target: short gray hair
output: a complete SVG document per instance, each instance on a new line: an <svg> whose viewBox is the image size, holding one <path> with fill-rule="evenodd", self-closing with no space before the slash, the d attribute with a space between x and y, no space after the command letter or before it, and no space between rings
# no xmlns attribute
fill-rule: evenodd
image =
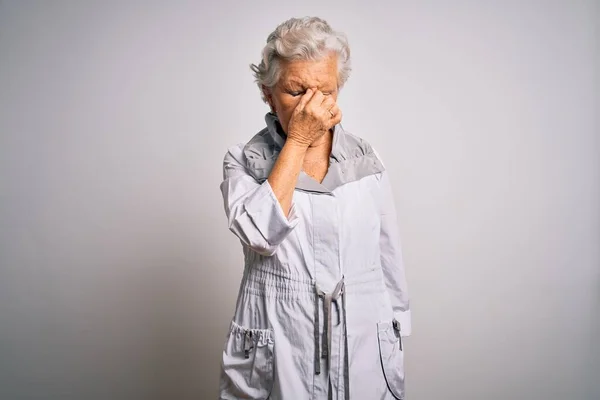
<svg viewBox="0 0 600 400"><path fill-rule="evenodd" d="M317 17L305 17L303 18L292 18L280 24L267 38L267 43L262 52L262 59L259 65L251 64L251 68L254 74L256 83L261 91L262 98L266 102L262 87L272 88L277 84L281 74L280 61L305 60L320 60L332 51L338 56L338 88L342 87L348 78L351 70L350 61L350 50L346 37L343 33L334 31L326 21Z"/></svg>

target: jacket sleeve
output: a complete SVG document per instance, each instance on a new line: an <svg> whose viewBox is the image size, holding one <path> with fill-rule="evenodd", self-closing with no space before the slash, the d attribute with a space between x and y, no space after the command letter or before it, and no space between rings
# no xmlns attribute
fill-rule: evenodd
<svg viewBox="0 0 600 400"><path fill-rule="evenodd" d="M400 323L400 330L401 336L409 336L411 333L411 313L404 267L399 230L393 193L388 174L385 170L380 174L381 216L380 245L380 251L381 263L386 284L391 300L395 319Z"/></svg>
<svg viewBox="0 0 600 400"><path fill-rule="evenodd" d="M243 144L229 149L224 158L223 165L223 181L220 186L223 197L225 212L228 219L229 229L248 247L258 253L267 256L272 256L282 242L298 223L298 218L295 212L295 205L293 202L288 217L286 217L268 181L259 184L246 170L243 155Z"/></svg>

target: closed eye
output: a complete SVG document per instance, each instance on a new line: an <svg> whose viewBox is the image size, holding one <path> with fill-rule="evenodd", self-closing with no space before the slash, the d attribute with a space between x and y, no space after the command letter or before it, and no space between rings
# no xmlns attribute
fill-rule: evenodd
<svg viewBox="0 0 600 400"><path fill-rule="evenodd" d="M288 91L288 95L289 94L294 97L300 96L305 94L306 92L306 90L302 90L304 91ZM322 92L323 95L328 96L332 94L332 92Z"/></svg>

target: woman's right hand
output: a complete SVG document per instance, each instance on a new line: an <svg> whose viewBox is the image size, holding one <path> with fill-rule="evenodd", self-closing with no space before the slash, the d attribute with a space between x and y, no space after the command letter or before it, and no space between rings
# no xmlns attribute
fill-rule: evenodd
<svg viewBox="0 0 600 400"><path fill-rule="evenodd" d="M308 147L315 141L321 137L330 129L341 121L341 112L332 96L325 96L321 91L314 89L307 89L291 116L288 126L287 139L297 144Z"/></svg>

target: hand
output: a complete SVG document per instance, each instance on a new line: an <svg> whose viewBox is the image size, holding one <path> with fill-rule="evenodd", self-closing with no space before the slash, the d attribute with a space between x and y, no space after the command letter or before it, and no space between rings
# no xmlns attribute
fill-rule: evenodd
<svg viewBox="0 0 600 400"><path fill-rule="evenodd" d="M294 110L288 124L288 139L295 143L307 147L324 135L330 129L341 121L342 114L334 99L330 96L325 96L321 91L314 89L308 89L302 97L300 101Z"/></svg>

